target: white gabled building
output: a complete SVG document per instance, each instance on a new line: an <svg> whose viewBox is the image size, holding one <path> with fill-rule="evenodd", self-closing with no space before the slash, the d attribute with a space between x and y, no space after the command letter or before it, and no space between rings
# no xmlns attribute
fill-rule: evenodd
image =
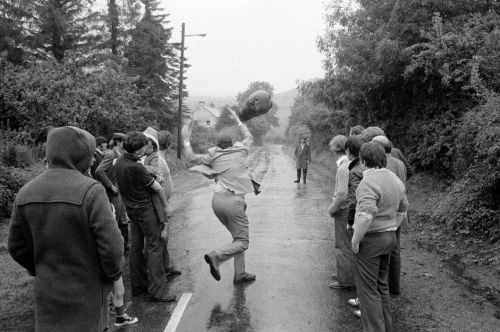
<svg viewBox="0 0 500 332"><path fill-rule="evenodd" d="M221 110L217 109L213 104L206 105L205 101L200 101L194 111L193 119L196 124L209 128L214 128L221 113Z"/></svg>

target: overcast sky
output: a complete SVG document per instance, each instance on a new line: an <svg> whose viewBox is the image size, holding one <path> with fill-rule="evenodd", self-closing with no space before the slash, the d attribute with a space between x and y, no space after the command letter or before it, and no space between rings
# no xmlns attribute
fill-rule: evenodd
<svg viewBox="0 0 500 332"><path fill-rule="evenodd" d="M207 33L206 37L187 37L185 41L186 51L185 55L192 66L185 75L187 88L191 95L232 96L246 89L252 81L268 81L275 89L276 94L296 87L296 81L309 79L323 76L322 57L316 48L316 39L324 28L323 14L324 10L324 0L162 0L163 7L169 15L170 26L174 27L172 41L180 41L181 23L186 22L186 34L194 34Z"/></svg>

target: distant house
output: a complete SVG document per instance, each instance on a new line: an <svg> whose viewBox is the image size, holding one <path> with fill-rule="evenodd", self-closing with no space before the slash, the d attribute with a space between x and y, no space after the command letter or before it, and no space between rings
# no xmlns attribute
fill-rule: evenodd
<svg viewBox="0 0 500 332"><path fill-rule="evenodd" d="M200 101L194 111L193 119L196 124L209 128L214 128L221 113L221 110L215 108L214 104L206 105L205 101Z"/></svg>

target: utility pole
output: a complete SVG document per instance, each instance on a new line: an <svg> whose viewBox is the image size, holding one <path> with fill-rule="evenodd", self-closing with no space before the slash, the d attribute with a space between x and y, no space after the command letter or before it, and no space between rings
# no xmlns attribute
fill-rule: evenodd
<svg viewBox="0 0 500 332"><path fill-rule="evenodd" d="M177 155L178 159L181 159L183 145L182 144L182 136L181 134L182 120L183 84L183 80L184 58L184 41L185 37L196 36L205 37L207 34L199 34L185 35L185 23L182 23L181 28L182 26L181 33L181 46L180 65L179 88L179 96L178 117L177 150Z"/></svg>
<svg viewBox="0 0 500 332"><path fill-rule="evenodd" d="M182 23L181 40L181 45L180 66L179 89L179 95L178 118L178 124L177 151L177 155L178 159L181 159L182 149L181 126L182 128L182 111L183 89L183 77L184 55L184 50L185 28L185 23Z"/></svg>

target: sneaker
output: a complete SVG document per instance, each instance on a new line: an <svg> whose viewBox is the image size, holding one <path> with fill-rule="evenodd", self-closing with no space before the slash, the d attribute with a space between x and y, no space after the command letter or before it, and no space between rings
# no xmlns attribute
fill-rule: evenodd
<svg viewBox="0 0 500 332"><path fill-rule="evenodd" d="M126 314L126 313L122 315L124 316L116 316L116 319L114 325L116 327L127 325L135 324L139 321L137 317L131 317Z"/></svg>
<svg viewBox="0 0 500 332"><path fill-rule="evenodd" d="M355 307L359 307L359 298L352 298L354 299L349 299L347 302L350 306Z"/></svg>
<svg viewBox="0 0 500 332"><path fill-rule="evenodd" d="M361 311L359 310L354 310L353 312L356 317L361 318Z"/></svg>

